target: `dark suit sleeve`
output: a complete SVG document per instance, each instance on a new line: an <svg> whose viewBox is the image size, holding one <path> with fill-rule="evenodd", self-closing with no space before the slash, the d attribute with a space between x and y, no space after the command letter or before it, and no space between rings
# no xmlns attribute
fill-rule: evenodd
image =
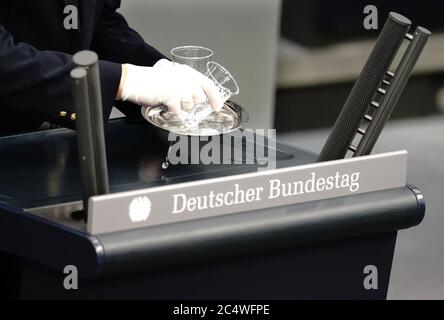
<svg viewBox="0 0 444 320"><path fill-rule="evenodd" d="M143 38L134 30L128 24L123 16L116 11L120 6L121 0L105 0L97 30L94 37L92 46L102 59L119 63L129 63L144 66L152 66L159 60L166 57L163 54L145 42ZM132 120L140 120L140 107L129 103L116 102L116 107Z"/></svg>
<svg viewBox="0 0 444 320"><path fill-rule="evenodd" d="M0 108L12 109L18 112L33 116L42 120L70 127L74 127L74 122L70 120L69 114L74 112L72 105L71 83L69 74L73 67L72 56L64 53L52 51L41 51L26 43L15 43L13 37L0 22ZM104 117L108 118L114 101L120 80L121 72L121 65L116 63L101 61L100 65L102 86L102 94L104 110ZM59 116L62 110L68 113L67 117Z"/></svg>
<svg viewBox="0 0 444 320"><path fill-rule="evenodd" d="M99 56L103 59L120 63L129 63L146 66L152 66L159 60L165 57L157 50L145 42L143 38L134 30L130 28L124 17L116 11L120 6L121 0L105 0L96 32L94 36L92 48L99 53Z"/></svg>

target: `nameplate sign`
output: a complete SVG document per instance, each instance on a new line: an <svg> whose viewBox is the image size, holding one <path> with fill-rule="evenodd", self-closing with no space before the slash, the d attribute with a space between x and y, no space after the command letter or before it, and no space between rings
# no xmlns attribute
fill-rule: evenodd
<svg viewBox="0 0 444 320"><path fill-rule="evenodd" d="M89 216L87 230L90 234L97 234L120 231L157 225L243 212L344 196L406 186L407 158L406 150L388 153L312 164L250 173L144 189L92 197L89 200Z"/></svg>

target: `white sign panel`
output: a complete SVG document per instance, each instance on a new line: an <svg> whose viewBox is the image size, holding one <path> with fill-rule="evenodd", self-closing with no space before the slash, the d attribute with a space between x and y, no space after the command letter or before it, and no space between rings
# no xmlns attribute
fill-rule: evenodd
<svg viewBox="0 0 444 320"><path fill-rule="evenodd" d="M89 202L88 232L92 234L106 233L207 217L229 214L331 198L401 187L406 185L407 159L407 151L389 153L292 167L197 181L92 197Z"/></svg>

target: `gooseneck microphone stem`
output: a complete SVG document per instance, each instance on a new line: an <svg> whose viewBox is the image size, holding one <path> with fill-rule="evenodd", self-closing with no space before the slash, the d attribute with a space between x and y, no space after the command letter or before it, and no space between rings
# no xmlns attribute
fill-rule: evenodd
<svg viewBox="0 0 444 320"><path fill-rule="evenodd" d="M88 211L88 198L98 194L98 192L96 167L94 159L94 146L91 138L93 134L90 113L91 106L89 98L89 92L87 74L86 70L82 68L76 68L71 71L73 97L74 107L77 113L76 125L77 129L77 136L78 154L81 178L82 185L83 205L83 214L86 215Z"/></svg>
<svg viewBox="0 0 444 320"><path fill-rule="evenodd" d="M83 200L83 211L75 212L71 215L75 220L83 218L86 222L88 218L88 201L91 196L105 194L109 193L109 187L104 130L104 120L103 116L98 58L97 54L91 51L81 51L73 56L73 62L78 66L72 70L71 74L73 98L74 107L77 114L76 120L77 138Z"/></svg>
<svg viewBox="0 0 444 320"><path fill-rule="evenodd" d="M98 194L105 194L109 193L109 188L108 173L106 157L106 150L104 132L104 123L102 107L102 103L98 57L97 53L90 51L81 51L74 55L73 60L77 66L83 68L87 71L87 75L89 92L89 97L91 106L89 112L92 128L91 133L91 137L94 148L94 160L96 168L97 190Z"/></svg>

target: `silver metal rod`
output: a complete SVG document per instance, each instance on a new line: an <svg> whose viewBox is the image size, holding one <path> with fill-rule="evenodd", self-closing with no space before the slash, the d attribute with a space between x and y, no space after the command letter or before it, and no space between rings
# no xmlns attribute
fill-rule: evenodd
<svg viewBox="0 0 444 320"><path fill-rule="evenodd" d="M371 106L375 108L379 108L379 103L375 101L372 101L371 104Z"/></svg>
<svg viewBox="0 0 444 320"><path fill-rule="evenodd" d="M378 88L378 90L377 90L380 94L385 95L386 94L386 90L382 88Z"/></svg>
<svg viewBox="0 0 444 320"><path fill-rule="evenodd" d="M359 128L358 131L359 134L364 135L365 135L366 132L365 129L361 128Z"/></svg>

